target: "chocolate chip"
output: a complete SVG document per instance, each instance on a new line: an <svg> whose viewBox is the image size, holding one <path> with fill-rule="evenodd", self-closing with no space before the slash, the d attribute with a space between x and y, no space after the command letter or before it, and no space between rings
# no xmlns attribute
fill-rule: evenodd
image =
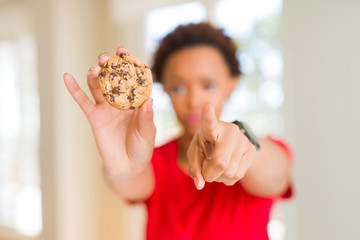
<svg viewBox="0 0 360 240"><path fill-rule="evenodd" d="M108 96L106 95L108 94L103 94L104 97Z"/></svg>
<svg viewBox="0 0 360 240"><path fill-rule="evenodd" d="M103 67L106 68L108 68L109 64L108 66L108 62L106 62Z"/></svg>
<svg viewBox="0 0 360 240"><path fill-rule="evenodd" d="M124 53L120 53L120 57L122 58L127 54Z"/></svg>
<svg viewBox="0 0 360 240"><path fill-rule="evenodd" d="M114 94L118 94L120 91L119 87L116 87L112 89L112 91Z"/></svg>
<svg viewBox="0 0 360 240"><path fill-rule="evenodd" d="M135 62L134 65L135 67L139 67L138 66Z"/></svg>
<svg viewBox="0 0 360 240"><path fill-rule="evenodd" d="M100 72L100 76L103 77L107 76L106 75L106 72Z"/></svg>
<svg viewBox="0 0 360 240"><path fill-rule="evenodd" d="M124 62L122 63L124 66L128 65L128 62Z"/></svg>
<svg viewBox="0 0 360 240"><path fill-rule="evenodd" d="M136 80L138 81L137 82L141 85L145 82L145 80L140 78Z"/></svg>
<svg viewBox="0 0 360 240"><path fill-rule="evenodd" d="M140 72L139 70L137 73L137 77L141 78L142 77L144 76L144 72L142 71Z"/></svg>
<svg viewBox="0 0 360 240"><path fill-rule="evenodd" d="M110 100L111 102L115 102L114 101L115 96L111 94L109 95L111 99Z"/></svg>
<svg viewBox="0 0 360 240"><path fill-rule="evenodd" d="M119 72L120 75L122 75L124 71L123 69L120 69Z"/></svg>
<svg viewBox="0 0 360 240"><path fill-rule="evenodd" d="M115 69L119 68L119 64L115 65L112 65L111 68L115 70Z"/></svg>
<svg viewBox="0 0 360 240"><path fill-rule="evenodd" d="M130 109L133 110L136 108L132 106L131 105Z"/></svg>
<svg viewBox="0 0 360 240"><path fill-rule="evenodd" d="M109 74L111 75L110 76L111 80L114 80L115 77L117 77L117 74L113 72Z"/></svg>
<svg viewBox="0 0 360 240"><path fill-rule="evenodd" d="M123 77L126 81L127 80L130 78L130 74L128 72L124 74L123 73Z"/></svg>
<svg viewBox="0 0 360 240"><path fill-rule="evenodd" d="M131 94L134 96L135 96L135 92L134 94L135 89L134 88L131 90Z"/></svg>
<svg viewBox="0 0 360 240"><path fill-rule="evenodd" d="M130 101L128 102L132 102L133 101L133 97L129 96L126 98Z"/></svg>

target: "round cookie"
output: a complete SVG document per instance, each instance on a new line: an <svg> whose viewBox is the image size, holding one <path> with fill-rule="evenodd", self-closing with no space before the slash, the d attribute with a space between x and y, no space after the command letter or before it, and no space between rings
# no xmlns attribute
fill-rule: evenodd
<svg viewBox="0 0 360 240"><path fill-rule="evenodd" d="M99 73L99 85L107 102L112 106L122 110L134 109L140 107L144 101L145 101L149 98L152 88L152 75L149 67L147 66L134 56L121 53L120 56L115 56L111 58L104 64Z"/></svg>

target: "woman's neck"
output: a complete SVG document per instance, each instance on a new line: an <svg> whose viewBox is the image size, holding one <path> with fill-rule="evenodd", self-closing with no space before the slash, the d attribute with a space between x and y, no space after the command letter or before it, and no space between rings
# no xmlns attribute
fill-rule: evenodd
<svg viewBox="0 0 360 240"><path fill-rule="evenodd" d="M178 161L182 162L183 163L187 163L187 151L190 145L193 136L185 135L183 135L179 140L179 148Z"/></svg>

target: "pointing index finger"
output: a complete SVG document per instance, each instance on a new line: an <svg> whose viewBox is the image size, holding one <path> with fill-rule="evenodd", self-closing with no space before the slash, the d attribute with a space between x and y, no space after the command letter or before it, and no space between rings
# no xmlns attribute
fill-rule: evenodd
<svg viewBox="0 0 360 240"><path fill-rule="evenodd" d="M193 140L190 145L188 150L187 155L189 167L189 173L192 178L193 178L195 186L199 190L203 189L204 185L205 185L205 181L203 177L201 172L202 166L202 159L200 155L199 154L199 150L197 147L196 141Z"/></svg>
<svg viewBox="0 0 360 240"><path fill-rule="evenodd" d="M203 108L201 114L200 132L202 136L204 139L212 144L215 144L218 138L218 120L213 106L209 103L207 103Z"/></svg>

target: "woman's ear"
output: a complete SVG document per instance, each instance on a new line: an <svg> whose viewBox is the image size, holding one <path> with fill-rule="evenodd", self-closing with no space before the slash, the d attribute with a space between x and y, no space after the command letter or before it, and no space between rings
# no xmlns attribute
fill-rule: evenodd
<svg viewBox="0 0 360 240"><path fill-rule="evenodd" d="M238 82L238 77L231 77L230 76L229 81L227 85L227 98L229 98L234 90L235 90L236 87Z"/></svg>

